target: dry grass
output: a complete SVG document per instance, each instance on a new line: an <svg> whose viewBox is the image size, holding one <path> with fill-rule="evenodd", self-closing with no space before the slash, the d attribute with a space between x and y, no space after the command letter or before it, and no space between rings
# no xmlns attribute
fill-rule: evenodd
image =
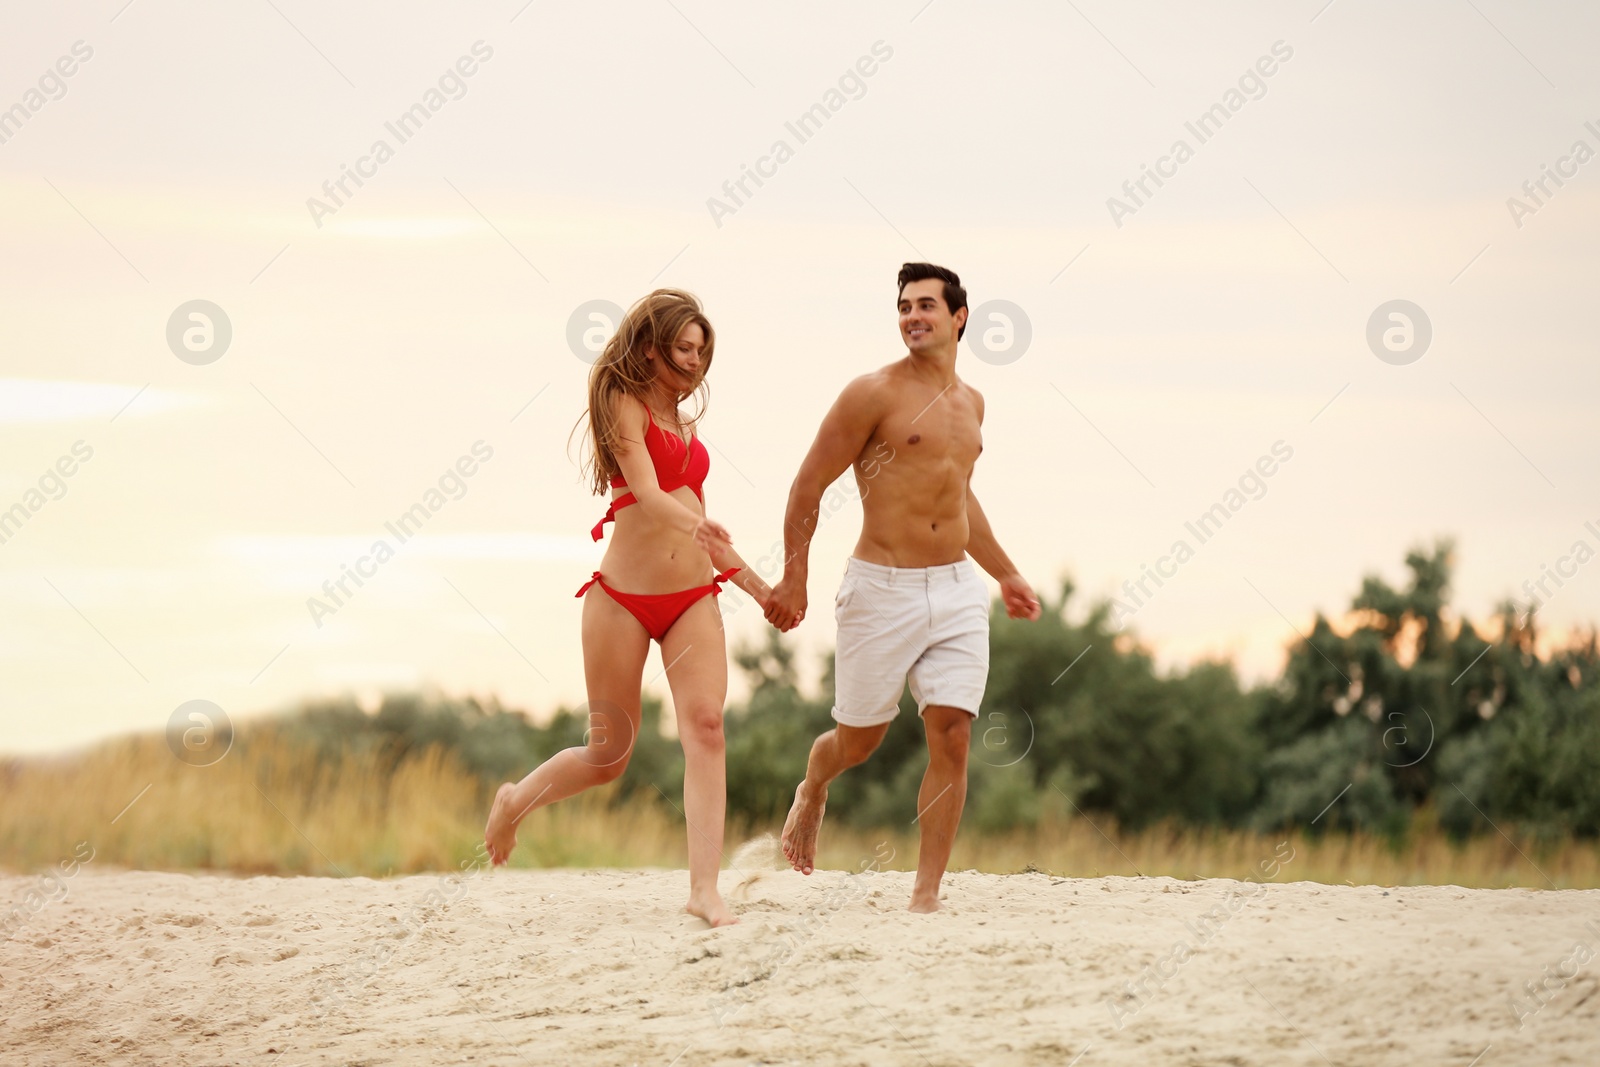
<svg viewBox="0 0 1600 1067"><path fill-rule="evenodd" d="M1530 841L1514 843L1497 835L1478 837L1458 847L1437 829L1415 834L1398 850L1384 839L1362 834L1309 837L1298 832L1274 835L1165 826L1134 833L1119 833L1112 825L1077 818L1001 835L962 834L953 853L952 868L1000 872L1034 869L1072 877L1137 874L1183 878L1260 878L1260 864L1278 857L1282 869L1276 880L1385 885L1453 884L1467 887L1600 888L1600 852L1593 843L1571 841L1536 849ZM838 834L825 851L831 866L847 866L839 850L853 848L855 856L872 856L871 846L886 836L859 835L847 846ZM916 838L903 833L889 840L897 855L890 868L915 869Z"/></svg>
<svg viewBox="0 0 1600 1067"><path fill-rule="evenodd" d="M19 761L0 769L0 867L29 872L71 857L79 841L93 847L95 865L153 869L214 869L251 873L385 876L394 873L456 869L476 856L489 797L480 782L437 748L409 756L388 775L377 756L347 756L322 765L268 733L242 739L234 751L213 767L195 768L176 762L160 736L123 739L69 759ZM968 827L958 839L951 867L1003 873L1031 869L1074 877L1141 874L1180 877L1250 877L1284 842L1284 836L1160 827L1133 834L1079 817L1003 834L981 834ZM1490 834L1458 847L1421 822L1411 841L1398 851L1381 839L1364 836L1286 837L1294 853L1278 879L1381 885L1454 884L1471 887L1600 888L1600 853L1591 842L1539 846ZM619 806L608 788L536 812L524 822L513 866L684 867L686 833L677 810L657 798L639 797ZM872 833L832 822L824 830L819 867L850 870L894 850L889 869L914 869L918 843L912 826ZM730 824L726 840L732 846L777 827Z"/></svg>

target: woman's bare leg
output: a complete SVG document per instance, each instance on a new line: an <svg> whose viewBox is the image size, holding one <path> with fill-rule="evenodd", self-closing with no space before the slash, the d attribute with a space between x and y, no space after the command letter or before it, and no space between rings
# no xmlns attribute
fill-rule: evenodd
<svg viewBox="0 0 1600 1067"><path fill-rule="evenodd" d="M516 783L499 786L484 834L493 864L505 863L516 843L516 828L529 812L597 785L615 780L625 768L639 729L642 673L650 641L640 622L596 584L585 596L582 619L582 640L590 715L585 745L560 751Z"/></svg>
<svg viewBox="0 0 1600 1067"><path fill-rule="evenodd" d="M719 894L717 882L723 856L726 786L723 711L727 688L727 662L724 629L715 597L708 595L690 607L674 624L661 646L674 703L679 733L685 756L684 812L688 826L690 897L687 910L717 927L737 921Z"/></svg>

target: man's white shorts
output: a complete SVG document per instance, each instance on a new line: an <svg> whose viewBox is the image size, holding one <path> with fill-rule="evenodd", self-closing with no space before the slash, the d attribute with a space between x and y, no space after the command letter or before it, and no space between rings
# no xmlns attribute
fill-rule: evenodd
<svg viewBox="0 0 1600 1067"><path fill-rule="evenodd" d="M989 658L989 592L971 560L924 568L901 568L872 564L850 556L836 601L837 636L833 717L842 724L861 727L878 725L894 719L907 677L920 715L929 704L956 707L976 717L986 686Z"/></svg>

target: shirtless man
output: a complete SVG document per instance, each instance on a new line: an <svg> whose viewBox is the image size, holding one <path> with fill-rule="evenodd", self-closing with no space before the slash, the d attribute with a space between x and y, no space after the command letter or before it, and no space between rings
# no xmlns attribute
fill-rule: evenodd
<svg viewBox="0 0 1600 1067"><path fill-rule="evenodd" d="M785 523L786 567L765 608L766 619L785 632L797 624L807 605L808 551L824 491L851 465L855 469L865 521L836 599L837 636L835 727L817 738L782 834L783 851L797 871L811 874L829 783L845 770L866 760L886 735L907 677L925 727L930 757L919 793L920 852L909 910L928 913L940 909L938 892L964 805L970 732L987 683L989 593L972 560L998 580L1008 617L1038 619L1039 600L999 545L969 485L981 444L984 399L954 373L958 346L968 315L966 293L954 271L924 263L907 263L899 272L899 325L907 356L850 382L828 412L790 490Z"/></svg>

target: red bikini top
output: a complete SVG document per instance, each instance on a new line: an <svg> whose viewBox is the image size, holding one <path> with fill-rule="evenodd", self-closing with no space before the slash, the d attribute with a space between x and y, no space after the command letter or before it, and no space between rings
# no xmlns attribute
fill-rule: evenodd
<svg viewBox="0 0 1600 1067"><path fill-rule="evenodd" d="M646 407L650 425L644 438L647 451L651 458L659 487L667 493L686 485L703 501L702 487L709 470L709 454L696 435L692 437L688 446L675 434L669 434L656 423L650 410ZM630 492L612 501L605 516L590 530L595 541L602 539L604 523L614 520L617 509L636 503L638 499ZM611 479L611 488L626 488L626 481L620 472Z"/></svg>
<svg viewBox="0 0 1600 1067"><path fill-rule="evenodd" d="M693 490L697 497L703 497L702 486L709 469L709 455L704 445L694 436L687 447L677 435L668 433L658 425L648 407L646 409L653 435L647 431L644 438L646 448L652 460L659 487L664 491L670 492L685 485ZM625 479L620 472L610 481L613 488L627 487ZM687 465L684 458L686 450L688 454Z"/></svg>

